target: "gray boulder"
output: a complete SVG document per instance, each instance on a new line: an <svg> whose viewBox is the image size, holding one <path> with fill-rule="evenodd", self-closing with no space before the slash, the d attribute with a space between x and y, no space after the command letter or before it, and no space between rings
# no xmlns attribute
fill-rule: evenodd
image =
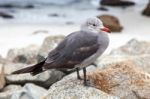
<svg viewBox="0 0 150 99"><path fill-rule="evenodd" d="M39 48L40 47L33 45L31 45L25 48L17 49L10 49L8 52L7 57L7 61L15 63L23 63L30 64L38 62L37 61L37 56Z"/></svg>
<svg viewBox="0 0 150 99"><path fill-rule="evenodd" d="M46 93L47 90L41 87L37 86L33 84L27 83L29 84L27 84L21 89L13 93L12 97L9 99L40 99L41 96L45 93Z"/></svg>
<svg viewBox="0 0 150 99"><path fill-rule="evenodd" d="M0 11L0 17L6 19L13 19L15 17L10 13L2 11Z"/></svg>
<svg viewBox="0 0 150 99"><path fill-rule="evenodd" d="M132 55L137 55L146 54L150 54L150 42L141 41L135 40L137 39L133 39L131 40L127 43L127 44L120 47L116 49L112 50L113 51L109 54L112 55L123 55L121 56L125 55L123 56Z"/></svg>
<svg viewBox="0 0 150 99"><path fill-rule="evenodd" d="M19 85L9 85L5 87L0 93L0 99L11 99L12 94L16 92L16 91L21 89L22 87Z"/></svg>

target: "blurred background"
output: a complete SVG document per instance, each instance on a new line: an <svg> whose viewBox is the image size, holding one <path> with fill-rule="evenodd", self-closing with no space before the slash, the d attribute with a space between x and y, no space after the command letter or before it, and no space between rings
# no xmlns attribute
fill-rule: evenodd
<svg viewBox="0 0 150 99"><path fill-rule="evenodd" d="M0 48L0 53L2 57L6 57L8 50L12 48L20 48L25 47L32 44L39 46L42 44L45 37L52 35L66 35L72 32L80 29L81 23L85 21L87 18L96 16L103 20L105 26L110 28L112 32L110 35L111 42L109 47L106 53L109 53L113 49L124 44L128 41L133 38L141 40L149 40L150 34L150 5L148 0L58 0L4 0L0 0L0 44L1 50Z"/></svg>

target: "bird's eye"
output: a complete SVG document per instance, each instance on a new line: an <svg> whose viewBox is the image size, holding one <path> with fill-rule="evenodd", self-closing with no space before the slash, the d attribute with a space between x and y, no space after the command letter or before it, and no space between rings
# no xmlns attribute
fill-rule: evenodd
<svg viewBox="0 0 150 99"><path fill-rule="evenodd" d="M96 24L93 24L93 26L96 26Z"/></svg>

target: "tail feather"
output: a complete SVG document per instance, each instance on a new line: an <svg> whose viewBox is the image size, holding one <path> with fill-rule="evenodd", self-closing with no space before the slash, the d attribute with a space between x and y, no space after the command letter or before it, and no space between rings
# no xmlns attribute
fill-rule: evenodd
<svg viewBox="0 0 150 99"><path fill-rule="evenodd" d="M45 60L35 65L21 69L16 71L12 72L12 74L17 74L30 73L33 75L35 75L42 72L42 67L45 62Z"/></svg>
<svg viewBox="0 0 150 99"><path fill-rule="evenodd" d="M12 72L12 74L17 74L28 73L32 72L35 67L36 66L31 66L26 68L25 68Z"/></svg>

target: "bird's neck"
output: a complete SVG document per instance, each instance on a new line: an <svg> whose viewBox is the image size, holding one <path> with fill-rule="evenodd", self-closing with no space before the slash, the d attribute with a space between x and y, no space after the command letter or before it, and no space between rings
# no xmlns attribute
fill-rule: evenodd
<svg viewBox="0 0 150 99"><path fill-rule="evenodd" d="M85 28L81 28L81 32L82 31L88 32L99 33L99 31L93 29Z"/></svg>

